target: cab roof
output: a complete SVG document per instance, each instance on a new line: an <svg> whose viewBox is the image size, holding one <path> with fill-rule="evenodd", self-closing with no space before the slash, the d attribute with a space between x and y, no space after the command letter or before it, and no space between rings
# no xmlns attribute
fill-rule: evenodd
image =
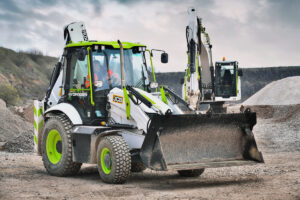
<svg viewBox="0 0 300 200"><path fill-rule="evenodd" d="M225 60L227 61L216 61L216 63L225 64L229 64L237 62L238 61L229 61Z"/></svg>
<svg viewBox="0 0 300 200"><path fill-rule="evenodd" d="M97 45L112 46L114 48L119 49L120 47L117 41L79 41L81 42L67 44L65 47L66 48L73 47L88 46ZM126 49L130 49L134 47L138 47L140 46L144 47L147 46L139 43L123 42L122 41L123 48Z"/></svg>

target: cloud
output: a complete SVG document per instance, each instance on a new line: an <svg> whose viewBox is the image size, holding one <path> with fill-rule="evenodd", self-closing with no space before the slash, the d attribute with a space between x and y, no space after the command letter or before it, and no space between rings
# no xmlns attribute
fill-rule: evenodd
<svg viewBox="0 0 300 200"><path fill-rule="evenodd" d="M0 25L3 29L0 33L0 46L16 49L26 49L37 48L53 56L59 56L63 47L63 28L66 24L76 21L84 21L86 25L88 34L90 39L105 40L113 40L120 39L124 41L140 42L145 44L150 48L165 49L169 54L169 64L161 64L159 54L154 55L155 68L160 71L183 71L187 63L186 52L185 29L188 22L187 8L192 6L196 8L198 15L203 18L203 23L210 35L213 46L213 60L219 60L224 56L232 60L238 60L243 67L262 66L295 65L299 65L298 55L300 48L297 43L300 32L300 15L298 11L300 7L300 1L294 0L281 1L277 0L245 0L239 1L229 0L225 1L217 0L191 0L183 1L177 0L151 1L143 0L139 1L129 0L89 0L83 2L79 0L69 1L47 0L25 0L21 1L13 0L1 0L0 5Z"/></svg>
<svg viewBox="0 0 300 200"><path fill-rule="evenodd" d="M0 2L0 25L4 31L1 32L0 42L1 46L16 49L29 49L34 48L41 49L42 51L54 56L59 56L59 54L62 50L63 46L63 35L62 30L65 25L74 21L87 20L95 16L95 13L101 13L101 7L99 2L94 0L87 1L84 3L78 0L74 1L61 1L53 0L47 1L37 0L29 1L31 0L18 1L9 0Z"/></svg>
<svg viewBox="0 0 300 200"><path fill-rule="evenodd" d="M279 21L287 26L297 26L299 27L300 14L299 10L300 6L300 1L296 0L287 0L283 1L279 0L271 0L267 3L269 3L269 8L266 12L270 13L270 20L274 22Z"/></svg>

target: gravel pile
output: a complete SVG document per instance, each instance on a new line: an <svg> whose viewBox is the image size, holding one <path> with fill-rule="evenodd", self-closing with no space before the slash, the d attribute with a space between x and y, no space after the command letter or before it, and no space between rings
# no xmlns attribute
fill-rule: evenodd
<svg viewBox="0 0 300 200"><path fill-rule="evenodd" d="M269 84L260 90L244 102L243 101L243 105L283 105L300 104L300 76L293 76L295 77L290 77L275 81Z"/></svg>
<svg viewBox="0 0 300 200"><path fill-rule="evenodd" d="M257 124L254 128L255 137L256 137L259 148L264 152L287 152L300 151L300 80L300 76L286 78L270 83L247 100L242 104L251 108L252 111L256 112L259 119Z"/></svg>
<svg viewBox="0 0 300 200"><path fill-rule="evenodd" d="M264 119L262 118L258 119L258 123L254 126L254 133L260 149L262 149L262 152L267 152L271 153L276 152L289 152L300 151L300 104L296 105L282 106L273 106L273 114L272 118Z"/></svg>
<svg viewBox="0 0 300 200"><path fill-rule="evenodd" d="M2 149L3 149L10 152L32 152L33 150L33 125L25 120L25 119L15 114L9 110L6 106L5 102L1 99L0 100L0 119L1 123L0 128L0 141L2 145Z"/></svg>

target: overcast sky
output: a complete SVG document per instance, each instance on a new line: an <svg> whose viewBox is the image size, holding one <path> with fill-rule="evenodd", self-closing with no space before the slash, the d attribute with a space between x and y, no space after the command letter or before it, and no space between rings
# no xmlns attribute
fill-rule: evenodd
<svg viewBox="0 0 300 200"><path fill-rule="evenodd" d="M187 9L191 6L195 8L205 27L210 36L213 47L213 61L221 60L224 55L227 60L238 60L241 67L260 67L300 65L300 1L296 0L188 0L140 0L71 0L0 0L0 46L17 50L24 50L36 48L49 55L58 57L62 53L63 43L63 25L76 21L84 21L90 40L117 40L144 43L148 48L165 49L169 54L169 64L160 64L160 54L154 54L156 71L183 71L187 63L186 50L185 28L188 23Z"/></svg>

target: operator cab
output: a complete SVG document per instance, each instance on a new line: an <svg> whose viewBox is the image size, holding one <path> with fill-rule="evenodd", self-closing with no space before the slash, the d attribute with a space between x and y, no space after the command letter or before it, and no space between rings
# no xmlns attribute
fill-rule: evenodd
<svg viewBox="0 0 300 200"><path fill-rule="evenodd" d="M61 101L67 102L73 105L81 116L84 124L92 124L96 125L103 121L107 121L108 117L108 113L106 108L107 104L107 96L110 90L116 87L121 88L120 49L116 42L80 42L76 44L72 43L66 46L65 50L67 60L66 73L64 74L65 84L64 88L65 90L64 96ZM125 84L137 88L148 91L150 87L145 58L146 47L139 44L123 42L124 49L123 53L124 57L125 77Z"/></svg>
<svg viewBox="0 0 300 200"><path fill-rule="evenodd" d="M216 62L215 67L215 96L218 97L224 98L224 99L232 97L237 97L239 93L239 89L238 87L239 83L238 72L238 62L234 61L223 61L219 62Z"/></svg>

